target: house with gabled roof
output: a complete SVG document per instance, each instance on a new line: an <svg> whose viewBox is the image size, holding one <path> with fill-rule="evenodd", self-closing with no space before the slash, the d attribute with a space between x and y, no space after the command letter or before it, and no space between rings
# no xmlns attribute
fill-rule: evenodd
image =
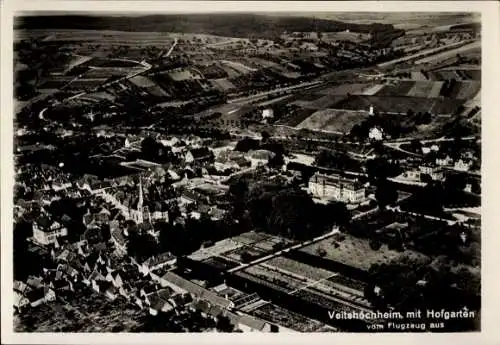
<svg viewBox="0 0 500 345"><path fill-rule="evenodd" d="M36 307L40 305L48 302L53 301L56 299L56 295L53 289L48 288L50 287L41 286L41 287L36 288L26 293L26 297L29 301L32 307Z"/></svg>
<svg viewBox="0 0 500 345"><path fill-rule="evenodd" d="M30 305L30 300L23 294L15 290L14 289L13 301L13 305L16 312L21 313L25 311Z"/></svg>
<svg viewBox="0 0 500 345"><path fill-rule="evenodd" d="M162 286L169 286L173 288L177 292L182 293L187 292L191 294L195 299L208 301L212 305L216 305L225 309L230 309L234 308L234 303L231 301L219 295L215 292L207 289L170 271L160 278L160 282Z"/></svg>
<svg viewBox="0 0 500 345"><path fill-rule="evenodd" d="M28 285L22 281L16 280L15 280L13 284L13 289L19 293L23 295L27 292L31 290L32 288Z"/></svg>
<svg viewBox="0 0 500 345"><path fill-rule="evenodd" d="M206 147L202 147L198 148L193 148L189 150L188 151L185 156L185 162L189 164L196 162L197 163L213 161L214 157L213 152L209 149Z"/></svg>
<svg viewBox="0 0 500 345"><path fill-rule="evenodd" d="M44 245L48 245L57 243L57 238L67 236L68 234L67 228L60 223L46 216L42 216L33 221L33 239L38 243Z"/></svg>
<svg viewBox="0 0 500 345"><path fill-rule="evenodd" d="M148 281L148 283L142 286L139 291L140 291L140 295L143 299L146 298L147 295L157 292L160 288L160 286L156 284L151 281Z"/></svg>
<svg viewBox="0 0 500 345"><path fill-rule="evenodd" d="M145 304L150 305L152 304L153 299L158 298L162 299L165 302L169 300L175 292L170 288L166 287L168 288L159 289L142 296L145 303Z"/></svg>
<svg viewBox="0 0 500 345"><path fill-rule="evenodd" d="M139 271L144 275L148 274L153 271L161 269L167 266L174 266L177 260L175 256L168 252L166 252L151 257L144 261L139 267Z"/></svg>
<svg viewBox="0 0 500 345"><path fill-rule="evenodd" d="M72 281L75 282L78 280L79 280L80 274L80 272L74 268L69 264L59 264L56 270L62 272L62 274Z"/></svg>
<svg viewBox="0 0 500 345"><path fill-rule="evenodd" d="M70 280L62 278L63 279L56 279L50 282L48 286L57 292L66 291L75 291L74 284Z"/></svg>
<svg viewBox="0 0 500 345"><path fill-rule="evenodd" d="M241 331L246 332L271 332L271 324L263 320L254 317L249 315L239 315L236 325Z"/></svg>
<svg viewBox="0 0 500 345"><path fill-rule="evenodd" d="M149 313L152 315L158 315L158 313L166 313L174 311L174 306L167 300L165 300L161 298L156 295L152 295L148 305L149 307Z"/></svg>
<svg viewBox="0 0 500 345"><path fill-rule="evenodd" d="M27 279L26 284L32 289L36 289L44 286L43 279L40 277L31 276Z"/></svg>
<svg viewBox="0 0 500 345"><path fill-rule="evenodd" d="M94 194L100 193L107 189L111 188L112 186L110 181L98 181L100 182L96 182L89 185L89 190Z"/></svg>

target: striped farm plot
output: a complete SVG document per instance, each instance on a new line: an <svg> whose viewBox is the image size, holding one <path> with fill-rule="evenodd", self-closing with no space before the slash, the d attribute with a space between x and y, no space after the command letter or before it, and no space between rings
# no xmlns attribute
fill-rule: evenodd
<svg viewBox="0 0 500 345"><path fill-rule="evenodd" d="M279 256L265 262L265 265L269 266L273 266L283 270L291 272L292 274L296 274L302 276L306 278L315 280L319 280L331 277L333 272L329 271L319 268L308 265L285 257Z"/></svg>
<svg viewBox="0 0 500 345"><path fill-rule="evenodd" d="M226 78L222 78L218 79L215 79L211 80L211 82L214 86L216 88L222 91L231 90L229 89L233 89L236 87Z"/></svg>
<svg viewBox="0 0 500 345"><path fill-rule="evenodd" d="M257 64L263 67L264 68L270 68L279 66L280 65L276 63L271 61L260 58L251 58L255 64Z"/></svg>
<svg viewBox="0 0 500 345"><path fill-rule="evenodd" d="M460 79L460 77L455 70L444 70L440 71L436 71L443 80Z"/></svg>
<svg viewBox="0 0 500 345"><path fill-rule="evenodd" d="M418 71L415 71L411 72L411 79L414 80L419 81L423 81L427 80L427 79L422 72Z"/></svg>
<svg viewBox="0 0 500 345"><path fill-rule="evenodd" d="M243 244L232 240L233 239L225 239L216 243L210 247L198 249L188 257L194 260L203 260L211 257L218 256L223 254L237 249L243 247Z"/></svg>
<svg viewBox="0 0 500 345"><path fill-rule="evenodd" d="M146 92L147 92L152 95L158 97L168 96L168 93L160 87L158 85L154 84L154 85L144 88Z"/></svg>
<svg viewBox="0 0 500 345"><path fill-rule="evenodd" d="M375 86L373 84L361 83L354 83L352 84L344 84L324 89L318 92L319 93L325 95L338 95L357 94L365 94L365 91L373 92L371 88Z"/></svg>
<svg viewBox="0 0 500 345"><path fill-rule="evenodd" d="M146 77L139 75L129 79L133 84L139 87L149 87L157 85L150 79Z"/></svg>
<svg viewBox="0 0 500 345"><path fill-rule="evenodd" d="M173 79L175 81L181 81L186 80L201 79L202 77L199 73L195 73L192 71L188 69L183 69L185 70L181 70L168 73L169 77Z"/></svg>
<svg viewBox="0 0 500 345"><path fill-rule="evenodd" d="M336 103L344 99L347 96L339 95L327 95L320 97L310 101L300 100L294 102L293 104L301 106L303 108L308 109L319 110L328 108L332 107Z"/></svg>
<svg viewBox="0 0 500 345"><path fill-rule="evenodd" d="M435 97L439 97L443 84L443 82L437 81L439 82L434 82L433 86L430 92L428 97L432 98Z"/></svg>
<svg viewBox="0 0 500 345"><path fill-rule="evenodd" d="M259 265L275 272L279 275L298 281L302 281L304 285L300 288L296 289L293 293L302 290L316 291L324 293L332 293L337 297L342 297L348 300L369 308L370 304L364 297L364 292L342 284L329 280L339 276L339 273L306 265L297 261L281 257L278 257Z"/></svg>
<svg viewBox="0 0 500 345"><path fill-rule="evenodd" d="M407 94L413 87L415 83L414 81L398 81L387 84L376 93L377 96L403 96Z"/></svg>
<svg viewBox="0 0 500 345"><path fill-rule="evenodd" d="M341 110L335 109L326 109L324 110L320 110L314 113L305 120L300 123L296 128L301 129L305 129L329 132L342 134L347 133L357 124L363 121L368 115L366 111Z"/></svg>
<svg viewBox="0 0 500 345"><path fill-rule="evenodd" d="M407 94L407 96L414 97L420 97L431 98L438 97L440 93L441 88L444 82L424 81L415 81L414 85Z"/></svg>
<svg viewBox="0 0 500 345"><path fill-rule="evenodd" d="M442 115L451 114L460 106L462 102L461 100L446 98L430 98L399 96L387 96L379 97L378 95L374 96L353 95L338 103L334 106L338 109L357 111L367 111L371 105L372 106L381 113L396 114L406 114L409 109L411 109L415 112L429 112Z"/></svg>
<svg viewBox="0 0 500 345"><path fill-rule="evenodd" d="M463 99L467 100L473 98L479 93L481 87L481 83L477 81L461 81L460 83L460 87L458 91L455 96L456 99Z"/></svg>
<svg viewBox="0 0 500 345"><path fill-rule="evenodd" d="M381 84L376 84L364 90L363 93L365 95L374 95L380 91L385 85Z"/></svg>
<svg viewBox="0 0 500 345"><path fill-rule="evenodd" d="M243 233L237 236L232 238L233 241L246 245L258 242L263 241L269 238L270 236L266 234L251 231L249 232Z"/></svg>
<svg viewBox="0 0 500 345"><path fill-rule="evenodd" d="M257 71L257 69L250 67L240 62L234 61L225 60L221 60L221 63L229 66L234 69L238 72L242 74L245 74Z"/></svg>

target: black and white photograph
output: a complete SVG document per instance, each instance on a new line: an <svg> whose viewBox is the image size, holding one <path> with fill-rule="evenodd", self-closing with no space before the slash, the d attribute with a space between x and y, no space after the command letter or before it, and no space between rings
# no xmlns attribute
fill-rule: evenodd
<svg viewBox="0 0 500 345"><path fill-rule="evenodd" d="M482 309L482 151L482 17L480 12L334 12L285 12L249 11L211 12L209 5L203 13L100 11L19 11L13 17L13 123L12 298L10 302L14 333L426 333L481 332Z"/></svg>

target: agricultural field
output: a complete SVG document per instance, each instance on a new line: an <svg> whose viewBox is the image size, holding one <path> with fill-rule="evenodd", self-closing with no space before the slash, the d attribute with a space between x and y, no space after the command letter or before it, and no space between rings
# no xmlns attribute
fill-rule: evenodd
<svg viewBox="0 0 500 345"><path fill-rule="evenodd" d="M203 263L209 264L209 265L222 271L225 271L233 268L238 266L239 264L233 260L228 259L230 258L225 258L216 256L214 257L210 257L201 261L205 262Z"/></svg>
<svg viewBox="0 0 500 345"><path fill-rule="evenodd" d="M313 109L305 109L305 108L297 111L290 115L288 115L280 119L275 123L278 125L284 125L292 127L294 127L298 125L314 113L316 111Z"/></svg>
<svg viewBox="0 0 500 345"><path fill-rule="evenodd" d="M221 60L220 62L225 66L227 66L234 70L240 74L246 74L257 71L257 69L247 66L245 63L237 61Z"/></svg>
<svg viewBox="0 0 500 345"><path fill-rule="evenodd" d="M294 274L300 275L306 278L314 280L318 280L325 279L331 277L334 273L330 271L308 265L291 259L279 256L281 257L276 257L270 260L265 262L265 264L270 266L274 266L280 269L290 272Z"/></svg>
<svg viewBox="0 0 500 345"><path fill-rule="evenodd" d="M333 86L322 90L318 92L324 95L337 95L358 94L364 94L365 90L371 92L372 92L372 88L375 88L377 84L369 83L354 83L350 84L345 84Z"/></svg>
<svg viewBox="0 0 500 345"><path fill-rule="evenodd" d="M169 72L168 74L171 79L175 81L180 81L189 80L202 79L203 77L200 73L189 69L186 69L182 70L173 72Z"/></svg>
<svg viewBox="0 0 500 345"><path fill-rule="evenodd" d="M87 71L84 74L85 78L107 78L115 76L124 76L130 73L130 69L116 68L112 67L110 68L106 67L106 68L102 67L104 68L91 68Z"/></svg>
<svg viewBox="0 0 500 345"><path fill-rule="evenodd" d="M480 82L474 81L462 81L457 84L459 84L459 88L458 89L453 96L457 99L466 100L473 98L480 90L481 87Z"/></svg>
<svg viewBox="0 0 500 345"><path fill-rule="evenodd" d="M258 258L264 256L270 252L267 252L259 249L252 245L247 245L249 246L242 247L230 252L224 253L224 257L228 258L235 261L242 263L246 261L250 261L250 257L253 260Z"/></svg>
<svg viewBox="0 0 500 345"><path fill-rule="evenodd" d="M98 58L94 58L88 62L89 66L105 68L127 68L140 67L140 64L138 62L129 60L121 59L108 59Z"/></svg>
<svg viewBox="0 0 500 345"><path fill-rule="evenodd" d="M139 87L144 88L155 86L157 85L150 79L146 77L142 76L136 76L134 77L129 79L130 82Z"/></svg>
<svg viewBox="0 0 500 345"><path fill-rule="evenodd" d="M411 109L415 112L428 112L441 115L451 114L462 104L461 100L447 99L437 98L437 99L414 97L388 97L352 95L345 100L336 104L336 108L348 110L367 110L370 106L374 106L374 109L382 113L397 114L406 114L409 109Z"/></svg>
<svg viewBox="0 0 500 345"><path fill-rule="evenodd" d="M214 79L210 81L215 88L219 90L224 92L225 91L230 90L235 88L235 84L234 86L228 79L224 78L219 78L221 79Z"/></svg>
<svg viewBox="0 0 500 345"><path fill-rule="evenodd" d="M149 78L142 76L136 76L128 80L131 83L135 86L145 91L154 96L159 97L163 97L169 95L153 81Z"/></svg>
<svg viewBox="0 0 500 345"><path fill-rule="evenodd" d="M189 258L200 261L208 258L218 256L236 249L243 247L244 245L231 239L226 239L221 241L217 242L212 246L200 249L190 255Z"/></svg>
<svg viewBox="0 0 500 345"><path fill-rule="evenodd" d="M427 72L430 80L444 80L451 79L462 80L466 81L469 80L476 81L480 82L481 78L481 71L478 69L471 69L449 68L442 68L444 69Z"/></svg>
<svg viewBox="0 0 500 345"><path fill-rule="evenodd" d="M370 248L369 241L351 236L347 236L344 240L338 243L338 247L333 246L330 239L324 240L300 249L300 251L313 255L319 256L318 252L321 247L326 253L322 258L334 261L366 271L374 264L379 264L388 263L393 260L406 256L418 259L425 259L426 256L417 252L407 250L403 253L388 249L384 244L380 249L376 251Z"/></svg>
<svg viewBox="0 0 500 345"><path fill-rule="evenodd" d="M75 295L68 298L60 297L55 301L50 303L33 309L29 312L24 314L18 315L14 318L14 328L16 332L100 332L104 331L113 332L121 332L132 331L142 325L141 318L145 315L143 311L132 307L120 300L110 301L105 297L89 290L75 292Z"/></svg>
<svg viewBox="0 0 500 345"><path fill-rule="evenodd" d="M380 97L396 97L405 96L412 97L435 98L442 96L444 96L449 99L468 99L474 96L480 89L480 82L469 80L456 81L451 90L445 95L441 92L444 92L443 87L445 82L441 81L406 81L396 81L383 87L375 96ZM445 71L433 72L430 73L439 73L441 78L447 80L456 79L454 80L460 79L456 71L450 70L443 70Z"/></svg>
<svg viewBox="0 0 500 345"><path fill-rule="evenodd" d="M272 250L272 245L278 243L282 242L287 243L292 243L287 239L276 236L271 235L258 232L251 231L239 235L235 237L231 238L231 240L240 243L244 245L257 245L261 243L260 249L265 250ZM262 243L269 243L267 244L261 244Z"/></svg>
<svg viewBox="0 0 500 345"><path fill-rule="evenodd" d="M384 86L382 89L375 94L380 97L383 96L400 96L405 95L411 90L414 85L414 81L399 81L397 82L389 83Z"/></svg>
<svg viewBox="0 0 500 345"><path fill-rule="evenodd" d="M306 109L311 109L318 110L332 107L336 103L344 99L346 96L338 95L327 95L319 97L316 95L309 95L312 99L312 96L316 97L312 100L305 100L302 98L292 103Z"/></svg>
<svg viewBox="0 0 500 345"><path fill-rule="evenodd" d="M368 116L366 111L336 110L338 109L324 109L316 112L295 127L299 129L306 129L342 133L347 133L358 123L362 122Z"/></svg>
<svg viewBox="0 0 500 345"><path fill-rule="evenodd" d="M427 81L415 81L413 87L408 91L407 96L414 97L419 97L432 98L439 97L440 92L443 82L435 81L437 82Z"/></svg>
<svg viewBox="0 0 500 345"><path fill-rule="evenodd" d="M301 332L331 332L336 330L335 328L325 325L320 322L282 308L272 304L268 303L250 312L253 316L279 324L289 329Z"/></svg>
<svg viewBox="0 0 500 345"><path fill-rule="evenodd" d="M68 90L72 90L76 91L83 90L93 89L99 86L104 83L107 79L105 78L95 78L89 79L91 78L87 79L78 79L71 82L63 89Z"/></svg>
<svg viewBox="0 0 500 345"><path fill-rule="evenodd" d="M304 287L305 281L285 275L261 265L254 265L245 269L241 272L258 278L278 286L289 293Z"/></svg>
<svg viewBox="0 0 500 345"><path fill-rule="evenodd" d="M280 65L272 61L263 59L261 58L252 57L251 60L252 60L254 64L258 65L262 68L275 68L279 66L281 66Z"/></svg>
<svg viewBox="0 0 500 345"><path fill-rule="evenodd" d="M229 78L236 78L243 74L242 73L228 65L222 64L221 63L219 67L220 67L228 77Z"/></svg>
<svg viewBox="0 0 500 345"><path fill-rule="evenodd" d="M39 89L43 89L58 90L60 89L67 84L68 84L68 81L62 80L48 80L46 81L41 83L38 87Z"/></svg>
<svg viewBox="0 0 500 345"><path fill-rule="evenodd" d="M328 293L331 289L335 290L335 294L343 295L344 298L353 299L360 303L364 304L367 308L370 306L364 297L364 290L358 287L364 287L363 283L350 279L344 277L339 273L314 267L294 260L282 257L277 257L261 265L281 273L288 276L294 277L310 284L314 283L315 288ZM344 281L348 281L348 285L343 284ZM341 278L334 280L339 275Z"/></svg>
<svg viewBox="0 0 500 345"><path fill-rule="evenodd" d="M385 87L385 85L381 84L376 84L368 88L363 90L363 94L366 95L374 95L378 93L381 89Z"/></svg>
<svg viewBox="0 0 500 345"><path fill-rule="evenodd" d="M269 253L275 251L275 245L280 244L285 245L285 246L290 244L292 242L290 241L280 237L274 236L270 236L270 237L264 240L258 242L254 244L254 247Z"/></svg>
<svg viewBox="0 0 500 345"><path fill-rule="evenodd" d="M416 65L429 63L438 62L457 55L458 54L466 54L470 51L474 51L481 47L481 42L478 40L473 42L459 47L454 49L444 51L437 54L432 55L419 59L414 62Z"/></svg>
<svg viewBox="0 0 500 345"><path fill-rule="evenodd" d="M85 95L84 98L94 100L97 102L105 100L112 102L114 101L116 97L113 95L109 93L105 92L93 92L95 93L90 93Z"/></svg>
<svg viewBox="0 0 500 345"><path fill-rule="evenodd" d="M341 32L328 32L324 33L324 35L322 39L327 42L332 41L330 42L341 41L349 41L355 43L359 43L370 39L371 35L367 33L353 32L347 31L343 31Z"/></svg>
<svg viewBox="0 0 500 345"><path fill-rule="evenodd" d="M422 72L418 71L412 71L411 74L411 78L412 80L423 81L427 80L427 78Z"/></svg>

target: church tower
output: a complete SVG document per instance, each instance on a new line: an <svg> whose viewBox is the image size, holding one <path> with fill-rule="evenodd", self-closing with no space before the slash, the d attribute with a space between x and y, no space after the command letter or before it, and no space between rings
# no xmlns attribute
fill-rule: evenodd
<svg viewBox="0 0 500 345"><path fill-rule="evenodd" d="M137 211L138 219L137 223L139 224L143 223L143 192L142 183L142 179L140 176L139 183L139 199L137 205Z"/></svg>

